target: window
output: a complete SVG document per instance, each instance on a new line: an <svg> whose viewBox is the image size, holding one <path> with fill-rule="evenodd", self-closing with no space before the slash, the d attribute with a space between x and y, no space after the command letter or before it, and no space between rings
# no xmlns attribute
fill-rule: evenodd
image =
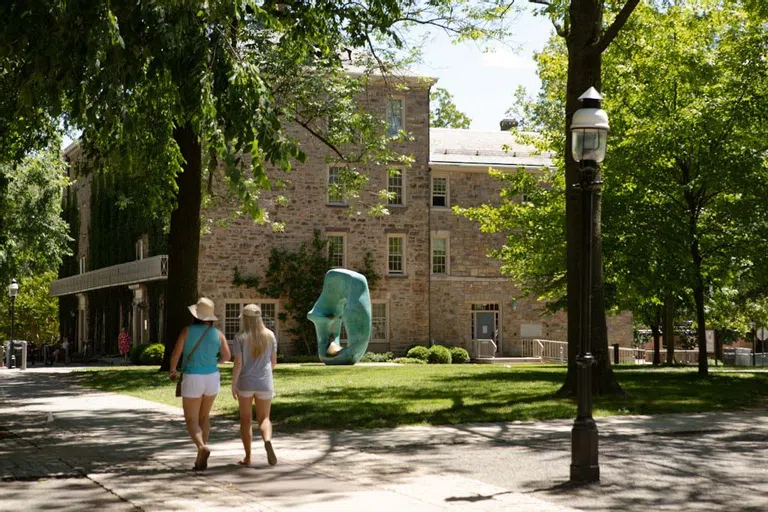
<svg viewBox="0 0 768 512"><path fill-rule="evenodd" d="M343 168L334 166L329 168L328 175L328 204L338 204L342 205L346 204L343 186L340 175Z"/></svg>
<svg viewBox="0 0 768 512"><path fill-rule="evenodd" d="M144 257L144 248L143 239L139 239L136 243L136 260L142 260Z"/></svg>
<svg viewBox="0 0 768 512"><path fill-rule="evenodd" d="M372 324L371 341L386 342L388 339L387 316L387 307L386 303L372 303Z"/></svg>
<svg viewBox="0 0 768 512"><path fill-rule="evenodd" d="M403 116L403 99L389 99L387 103L386 117L387 127L387 136L396 136L400 130L404 129Z"/></svg>
<svg viewBox="0 0 768 512"><path fill-rule="evenodd" d="M331 266L335 268L343 268L346 266L345 255L345 234L327 234L328 248L328 257Z"/></svg>
<svg viewBox="0 0 768 512"><path fill-rule="evenodd" d="M404 235L388 235L388 273L395 275L405 275L405 239Z"/></svg>
<svg viewBox="0 0 768 512"><path fill-rule="evenodd" d="M225 312L224 333L227 340L234 340L235 336L240 331L240 320L239 316L241 311L241 303L227 303L225 306Z"/></svg>
<svg viewBox="0 0 768 512"><path fill-rule="evenodd" d="M265 326L274 332L276 332L276 322L277 318L276 311L276 303L261 303L262 317L263 322Z"/></svg>
<svg viewBox="0 0 768 512"><path fill-rule="evenodd" d="M446 177L432 177L432 207L448 207L448 185Z"/></svg>
<svg viewBox="0 0 768 512"><path fill-rule="evenodd" d="M79 263L79 273L82 274L86 272L86 257L84 256L80 258Z"/></svg>
<svg viewBox="0 0 768 512"><path fill-rule="evenodd" d="M432 239L432 274L448 274L447 246L447 239L442 237Z"/></svg>
<svg viewBox="0 0 768 512"><path fill-rule="evenodd" d="M404 175L402 170L398 169L389 169L387 190L389 194L394 194L388 198L388 205L404 205Z"/></svg>
<svg viewBox="0 0 768 512"><path fill-rule="evenodd" d="M241 312L243 304L252 303L250 301L242 303L225 303L224 333L227 340L232 341L236 335L242 328L242 324L239 316ZM262 319L265 326L277 334L277 304L273 302L268 302L262 303L254 302L260 305L262 312Z"/></svg>

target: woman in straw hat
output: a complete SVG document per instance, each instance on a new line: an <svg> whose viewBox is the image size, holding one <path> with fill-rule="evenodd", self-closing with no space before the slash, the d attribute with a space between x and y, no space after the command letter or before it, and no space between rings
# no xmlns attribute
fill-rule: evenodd
<svg viewBox="0 0 768 512"><path fill-rule="evenodd" d="M239 403L241 436L245 451L245 457L238 463L242 465L251 465L252 423L252 406L255 402L256 418L266 450L268 463L273 466L278 462L271 443L272 431L270 416L271 401L274 395L272 370L276 365L277 342L274 333L264 325L260 307L255 304L248 304L243 309L241 316L243 320L243 330L236 335L233 345L234 361L232 388L232 393Z"/></svg>
<svg viewBox="0 0 768 512"><path fill-rule="evenodd" d="M197 304L188 307L194 319L191 325L183 329L176 343L170 362L170 378L175 381L178 377L176 368L183 353L181 392L186 425L189 434L198 449L194 470L206 470L210 450L207 445L210 431L210 412L220 387L220 378L217 363L230 360L231 354L225 336L217 329L213 327L213 322L218 319L214 314L214 303L210 299L200 298Z"/></svg>

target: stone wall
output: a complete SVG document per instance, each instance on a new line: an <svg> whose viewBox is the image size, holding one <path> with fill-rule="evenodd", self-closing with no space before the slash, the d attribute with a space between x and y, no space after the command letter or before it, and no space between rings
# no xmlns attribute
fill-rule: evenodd
<svg viewBox="0 0 768 512"><path fill-rule="evenodd" d="M370 182L362 192L360 205L352 203L347 207L329 205L327 199L328 161L331 152L317 140L297 130L292 131L298 137L307 156L305 163L297 163L291 172L280 177L290 180L285 190L265 193L260 201L270 212L270 219L285 223L285 232L273 232L269 226L259 226L243 215L229 221L236 208L236 203L224 203L204 213L210 220L211 230L201 238L199 272L199 293L214 299L222 330L226 303L265 299L254 290L233 285L233 269L237 265L242 274L263 277L272 247L297 250L303 242L310 243L316 230L323 236L333 232L346 238L346 268L361 270L366 252L372 253L376 272L382 277L371 294L372 301L384 301L388 304L389 324L389 344L377 344L376 349L401 353L414 344L426 344L428 339L429 243L428 235L430 188L428 166L429 144L429 105L428 88L423 85L398 94L404 101L405 127L415 139L399 146L397 150L414 156L415 163L405 170L405 207L390 207L391 215L377 218L369 216L365 210L365 203L370 204L377 191L386 188L388 172L384 167L369 168ZM406 276L387 276L387 239L390 234L404 234ZM384 116L388 94L384 87L372 86L364 100L367 108ZM290 352L296 347L286 334L290 322L279 322L278 331L281 351ZM281 193L291 199L287 206L275 207L274 197ZM275 178L281 171L269 170Z"/></svg>

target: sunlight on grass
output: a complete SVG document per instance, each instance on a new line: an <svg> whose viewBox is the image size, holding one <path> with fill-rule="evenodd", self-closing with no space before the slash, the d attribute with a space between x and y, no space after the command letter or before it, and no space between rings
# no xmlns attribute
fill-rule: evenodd
<svg viewBox="0 0 768 512"><path fill-rule="evenodd" d="M493 365L377 366L338 367L319 365L281 365L275 370L276 396L273 407L274 422L284 429L297 430L311 429L388 427L411 424L445 424L521 420L538 420L575 417L575 401L554 397L565 378L565 367L557 365L518 365L508 368ZM642 368L626 366L615 369L628 398L595 396L595 416L736 410L763 405L768 397L768 375L748 372L740 373L713 372L708 379L699 379L694 368ZM180 407L182 401L174 396L175 385L153 367L120 367L112 369L95 369L77 373L82 385L102 390L120 393ZM237 404L230 394L231 365L222 365L221 393L214 404L214 413L237 417Z"/></svg>

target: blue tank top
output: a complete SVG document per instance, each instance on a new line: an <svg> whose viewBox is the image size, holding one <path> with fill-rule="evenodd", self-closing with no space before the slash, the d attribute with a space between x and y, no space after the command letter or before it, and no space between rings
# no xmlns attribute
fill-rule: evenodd
<svg viewBox="0 0 768 512"><path fill-rule="evenodd" d="M219 331L215 327L211 327L208 331L190 360L187 361L188 354L191 352L200 337L209 326L204 325L194 324L189 326L187 336L185 340L183 352L183 358L184 372L191 374L211 374L218 371L217 364L220 347Z"/></svg>

